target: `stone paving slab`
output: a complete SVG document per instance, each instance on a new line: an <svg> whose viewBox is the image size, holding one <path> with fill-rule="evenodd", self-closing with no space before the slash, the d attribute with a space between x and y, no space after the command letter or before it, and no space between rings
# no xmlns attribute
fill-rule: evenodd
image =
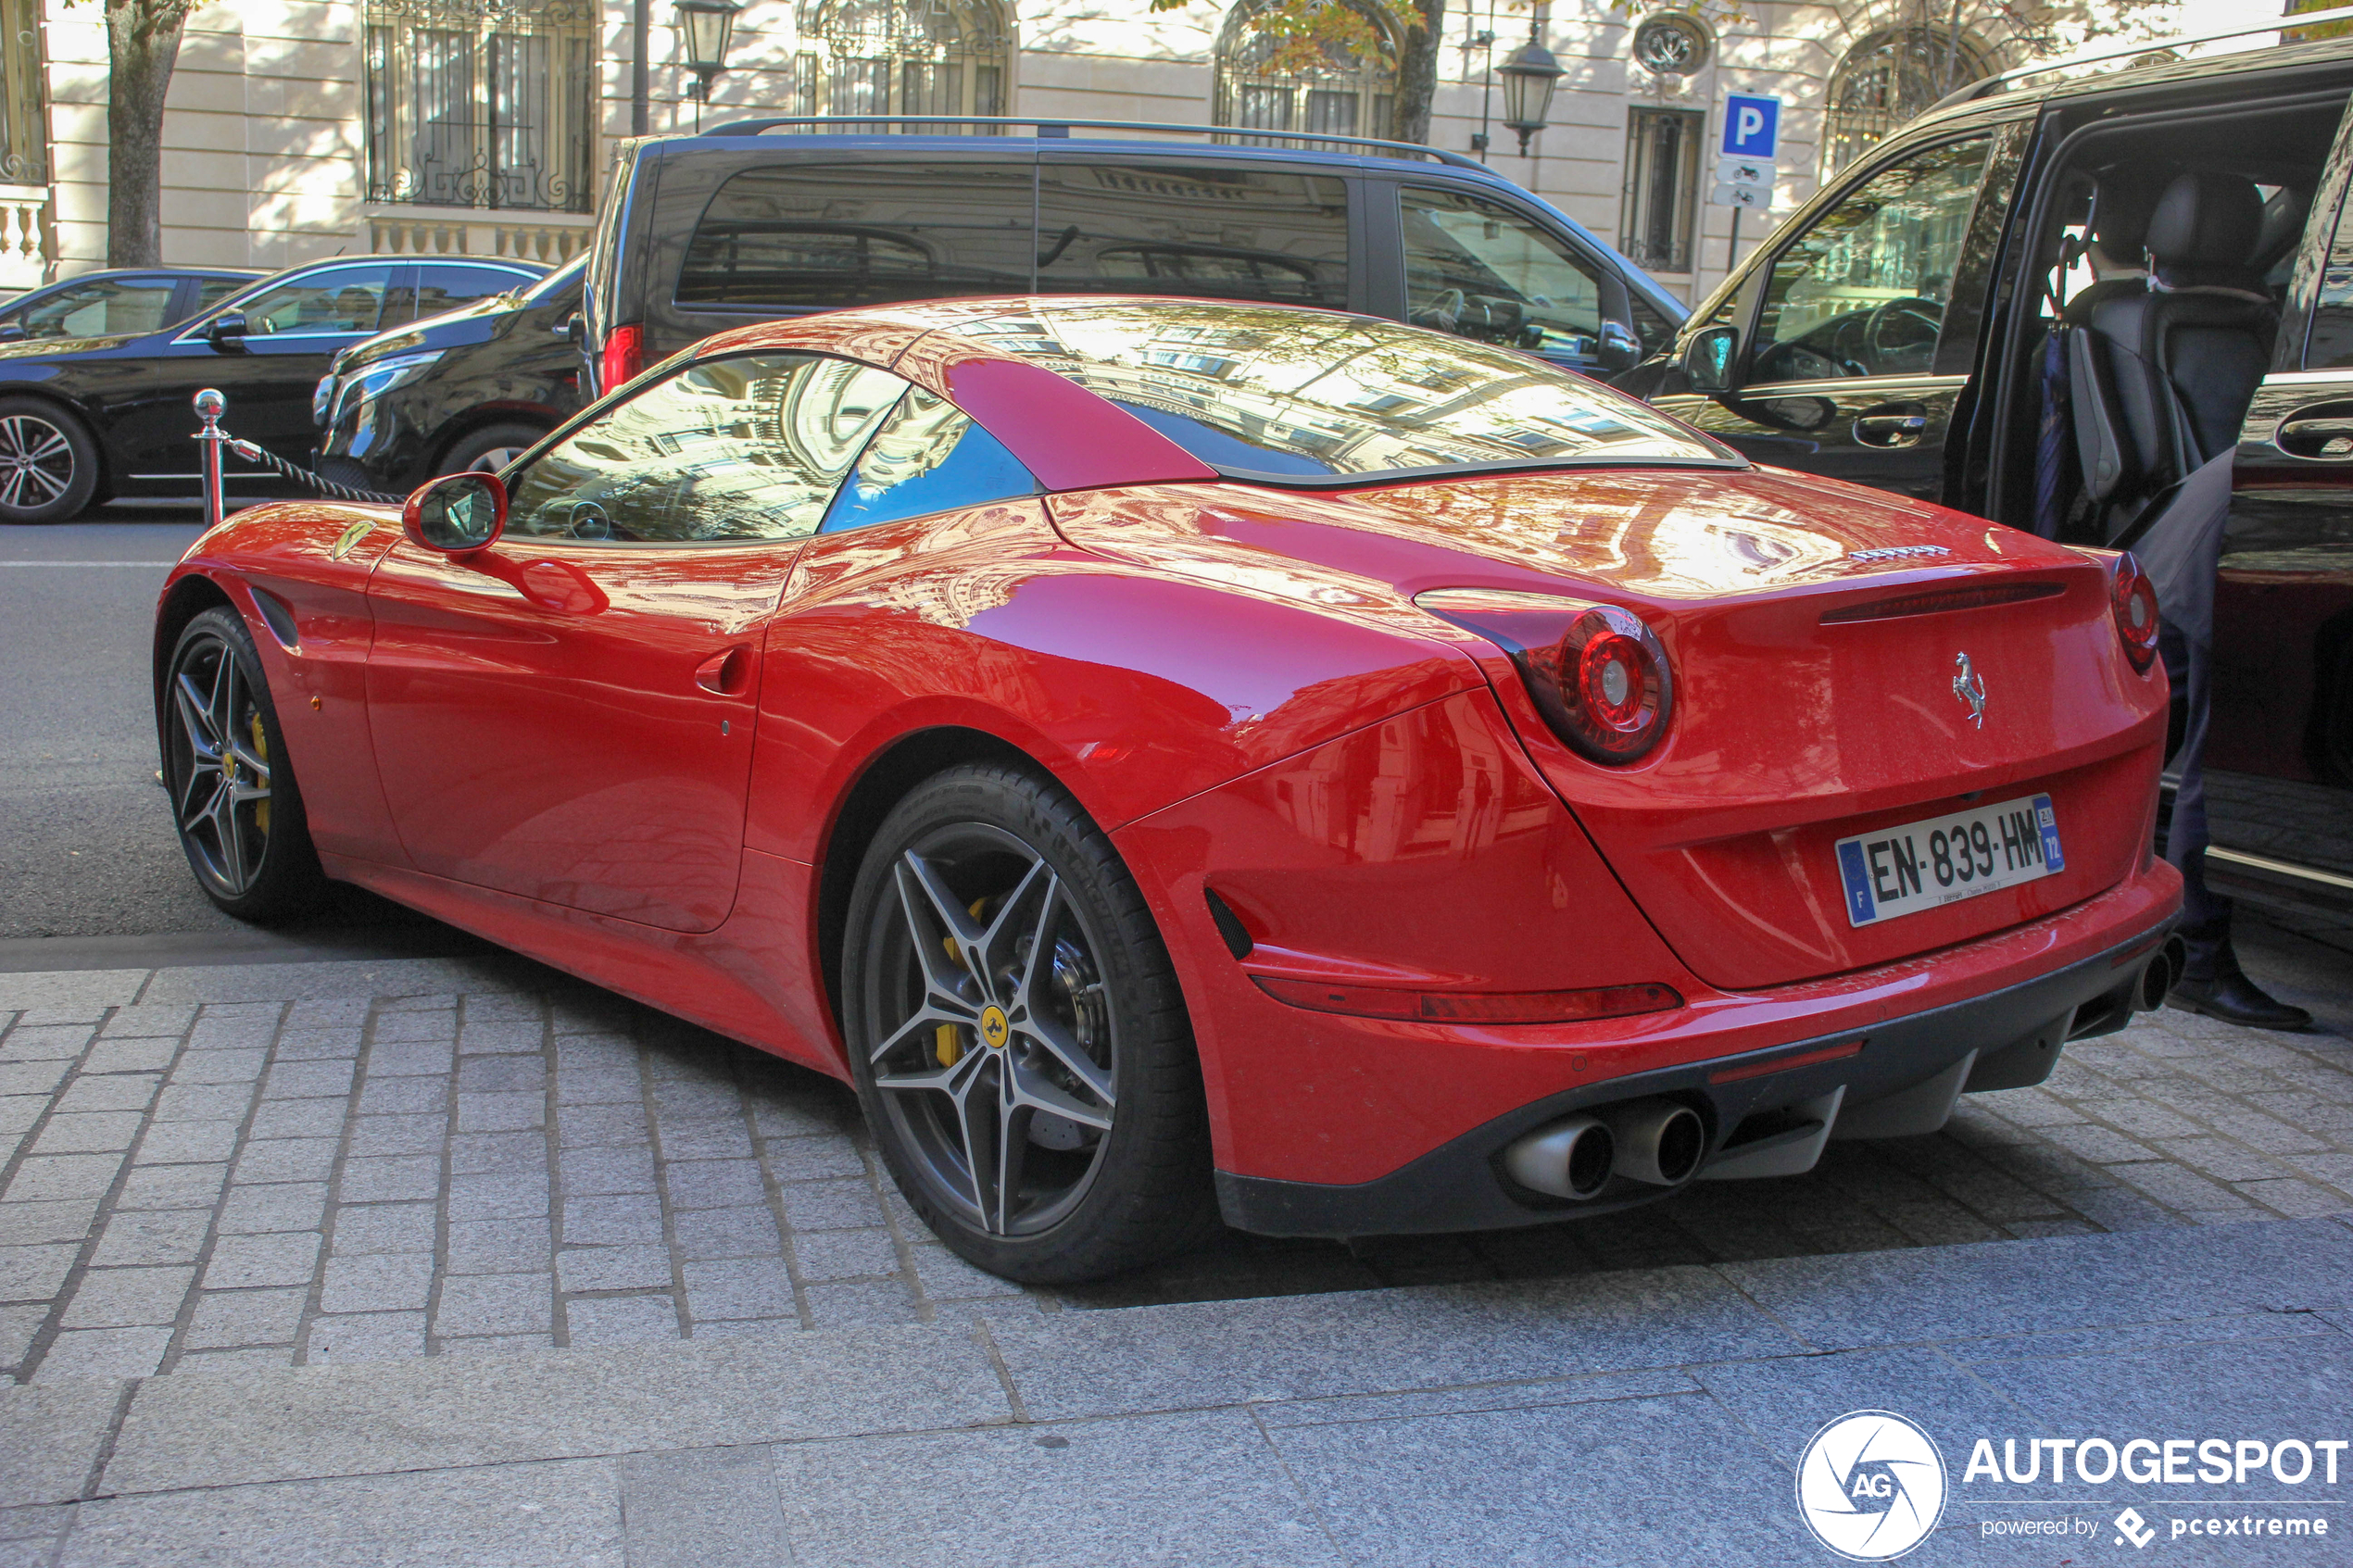
<svg viewBox="0 0 2353 1568"><path fill-rule="evenodd" d="M1765 1311L1811 1345L1836 1348L2069 1329L2082 1324L2213 1318L2249 1311L2308 1312L2353 1305L2353 1230L2322 1224L2298 1230L2295 1245L2282 1246L2282 1232L2271 1227L2228 1227L2200 1237L2195 1247L2142 1234L2024 1241L2007 1247L1971 1248L1957 1260L1949 1249L1852 1257L1728 1263L1720 1271ZM2164 1259L2163 1272L2141 1274L2114 1266L2146 1257ZM2020 1323L2012 1316L2021 1298L2034 1302L2032 1319ZM2143 1292L2136 1299L2119 1298L2126 1288Z"/></svg>
<svg viewBox="0 0 2353 1568"><path fill-rule="evenodd" d="M1789 1335L1740 1348L1667 1334L1618 1340L1611 1371L1564 1376L1564 1343L1532 1337L1478 1369L1368 1350L1363 1393L1309 1399L1247 1391L1309 1303L1281 1299L939 1323L880 1332L777 1332L721 1346L627 1345L370 1366L274 1369L15 1389L82 1432L94 1411L112 1411L75 1502L42 1505L57 1487L0 1495L0 1564L551 1565L987 1564L1573 1562L1773 1565L1827 1561L1797 1526L1790 1478L1806 1440L1826 1421L1857 1408L1896 1409L1941 1442L1956 1491L1941 1530L1906 1562L2001 1564L2106 1559L1979 1534L1987 1520L2087 1514L2082 1486L1961 1485L1973 1436L2337 1435L2353 1409L2353 1313L2296 1310L2305 1291L2259 1311L2139 1319L2188 1253L2230 1241L2251 1259L2337 1255L2353 1228L2333 1218L2186 1231L2171 1249L2067 1237L2032 1248L2039 1270L1988 1269L2020 1248L1996 1242L1921 1252L1903 1277L1861 1275L1839 1285L1874 1322L1906 1300L1975 1298L2008 1332L1979 1337L1926 1325L1920 1343L1827 1353ZM1369 1339L1462 1335L1471 1302L1491 1319L1607 1320L1652 1288L1669 1329L1694 1272L1731 1284L1730 1266L1647 1276L1630 1298L1619 1278L1404 1288L1365 1299ZM1225 1332L1202 1336L1186 1406L1106 1415L1051 1415L1059 1370L1123 1336L1138 1359L1187 1319ZM2353 1462L2334 1482L2284 1487L2265 1474L2188 1491L2091 1487L2101 1524L2130 1500L2161 1522L2169 1510L2258 1514L2277 1498L2353 1532ZM2343 1557L2313 1543L2167 1541L2169 1563L2329 1562ZM2043 1331L2038 1280L2079 1278L2114 1315ZM18 1467L58 1428L0 1405L0 1458ZM937 1405L904 1397L908 1365L946 1367ZM990 1353L1008 1332L1042 1341L1034 1366ZM595 1409L616 1399L636 1411L607 1421Z"/></svg>
<svg viewBox="0 0 2353 1568"><path fill-rule="evenodd" d="M1541 1282L1441 1286L1013 1318L991 1323L990 1335L1033 1419L1081 1417L1236 1403L1319 1399L1399 1388L1441 1387L1512 1379L1539 1365L1550 1375L1777 1355L1803 1345L1712 1269L1679 1267Z"/></svg>
<svg viewBox="0 0 2353 1568"><path fill-rule="evenodd" d="M114 1440L104 1484L109 1492L132 1493L743 1443L762 1443L903 1430L964 1427L1013 1419L1004 1386L984 1344L958 1326L940 1325L648 1346L623 1356L548 1353L303 1369L303 1377L256 1366L144 1381Z"/></svg>
<svg viewBox="0 0 2353 1568"><path fill-rule="evenodd" d="M284 1568L312 1564L379 1568L623 1568L626 1557L615 1466L609 1461L576 1461L185 1491L162 1496L110 1499L76 1509L61 1550L60 1568Z"/></svg>
<svg viewBox="0 0 2353 1568"><path fill-rule="evenodd" d="M0 975L0 1368L36 1382L681 1340L1137 1306L1843 1256L1867 1272L1922 1248L2108 1233L2170 1247L2191 1227L2353 1211L2353 963L2333 949L2273 932L2262 954L2267 982L2322 1010L2326 1030L2299 1037L2238 1030L2169 1010L2108 1039L2076 1044L2045 1086L1967 1098L1950 1128L1931 1137L1834 1145L1814 1173L1770 1183L1707 1184L1641 1210L1511 1232L1332 1243L1231 1236L1190 1257L1097 1286L1026 1293L969 1267L937 1244L889 1186L843 1086L509 956Z"/></svg>

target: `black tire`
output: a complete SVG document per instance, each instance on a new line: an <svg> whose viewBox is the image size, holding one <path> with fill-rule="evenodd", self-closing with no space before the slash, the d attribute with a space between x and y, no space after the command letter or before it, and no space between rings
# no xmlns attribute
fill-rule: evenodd
<svg viewBox="0 0 2353 1568"><path fill-rule="evenodd" d="M99 458L95 443L79 419L56 404L36 396L0 396L0 524L44 524L68 520L81 513L90 503L97 487Z"/></svg>
<svg viewBox="0 0 2353 1568"><path fill-rule="evenodd" d="M843 972L846 1032L859 1096L885 1161L906 1199L950 1248L983 1269L1019 1282L1061 1284L1101 1278L1177 1253L1214 1234L1217 1225L1201 1076L1179 985L1144 898L1108 838L1057 785L1011 766L958 766L918 785L887 815L862 863L847 915ZM1005 1148L1014 1151L1011 1183L1000 1182ZM1034 966L1029 956L1050 941L1051 962Z"/></svg>
<svg viewBox="0 0 2353 1568"><path fill-rule="evenodd" d="M291 919L318 906L326 885L307 826L307 818L262 668L247 628L233 611L218 606L193 618L176 642L159 696L165 784L176 832L200 887L220 909L241 920L266 924Z"/></svg>
<svg viewBox="0 0 2353 1568"><path fill-rule="evenodd" d="M468 471L499 471L547 434L545 428L519 421L507 421L485 426L462 435L446 451L434 472L440 475Z"/></svg>

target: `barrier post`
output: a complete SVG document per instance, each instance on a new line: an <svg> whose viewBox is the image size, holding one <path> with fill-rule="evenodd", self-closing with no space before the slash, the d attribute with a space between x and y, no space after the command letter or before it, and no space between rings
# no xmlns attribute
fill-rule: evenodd
<svg viewBox="0 0 2353 1568"><path fill-rule="evenodd" d="M200 444L202 496L207 529L219 527L224 515L223 464L222 446L232 439L220 426L226 401L223 393L208 387L195 394L192 403L203 427L193 438Z"/></svg>

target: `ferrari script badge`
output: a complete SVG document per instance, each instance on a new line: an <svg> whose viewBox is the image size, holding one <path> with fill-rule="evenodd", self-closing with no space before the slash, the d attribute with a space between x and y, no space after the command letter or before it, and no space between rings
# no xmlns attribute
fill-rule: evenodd
<svg viewBox="0 0 2353 1568"><path fill-rule="evenodd" d="M1982 730L1986 702L1985 686L1982 676L1974 671L1970 656L1964 651L1957 655L1957 673L1952 683L1955 695L1968 706L1971 723Z"/></svg>

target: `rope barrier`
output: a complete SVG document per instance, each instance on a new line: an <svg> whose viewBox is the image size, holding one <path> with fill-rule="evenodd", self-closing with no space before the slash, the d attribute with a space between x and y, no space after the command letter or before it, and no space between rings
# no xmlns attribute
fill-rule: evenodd
<svg viewBox="0 0 2353 1568"><path fill-rule="evenodd" d="M227 444L238 456L251 461L258 461L284 477L315 489L331 498L359 503L402 505L406 496L374 492L329 481L306 468L288 462L249 442L232 437Z"/></svg>
<svg viewBox="0 0 2353 1568"><path fill-rule="evenodd" d="M201 494L208 528L218 527L225 517L223 463L224 446L249 461L258 462L279 474L335 499L366 504L402 505L405 497L340 484L272 455L253 443L231 436L220 424L228 401L219 390L206 387L195 394L191 402L202 426L194 435L201 456Z"/></svg>

